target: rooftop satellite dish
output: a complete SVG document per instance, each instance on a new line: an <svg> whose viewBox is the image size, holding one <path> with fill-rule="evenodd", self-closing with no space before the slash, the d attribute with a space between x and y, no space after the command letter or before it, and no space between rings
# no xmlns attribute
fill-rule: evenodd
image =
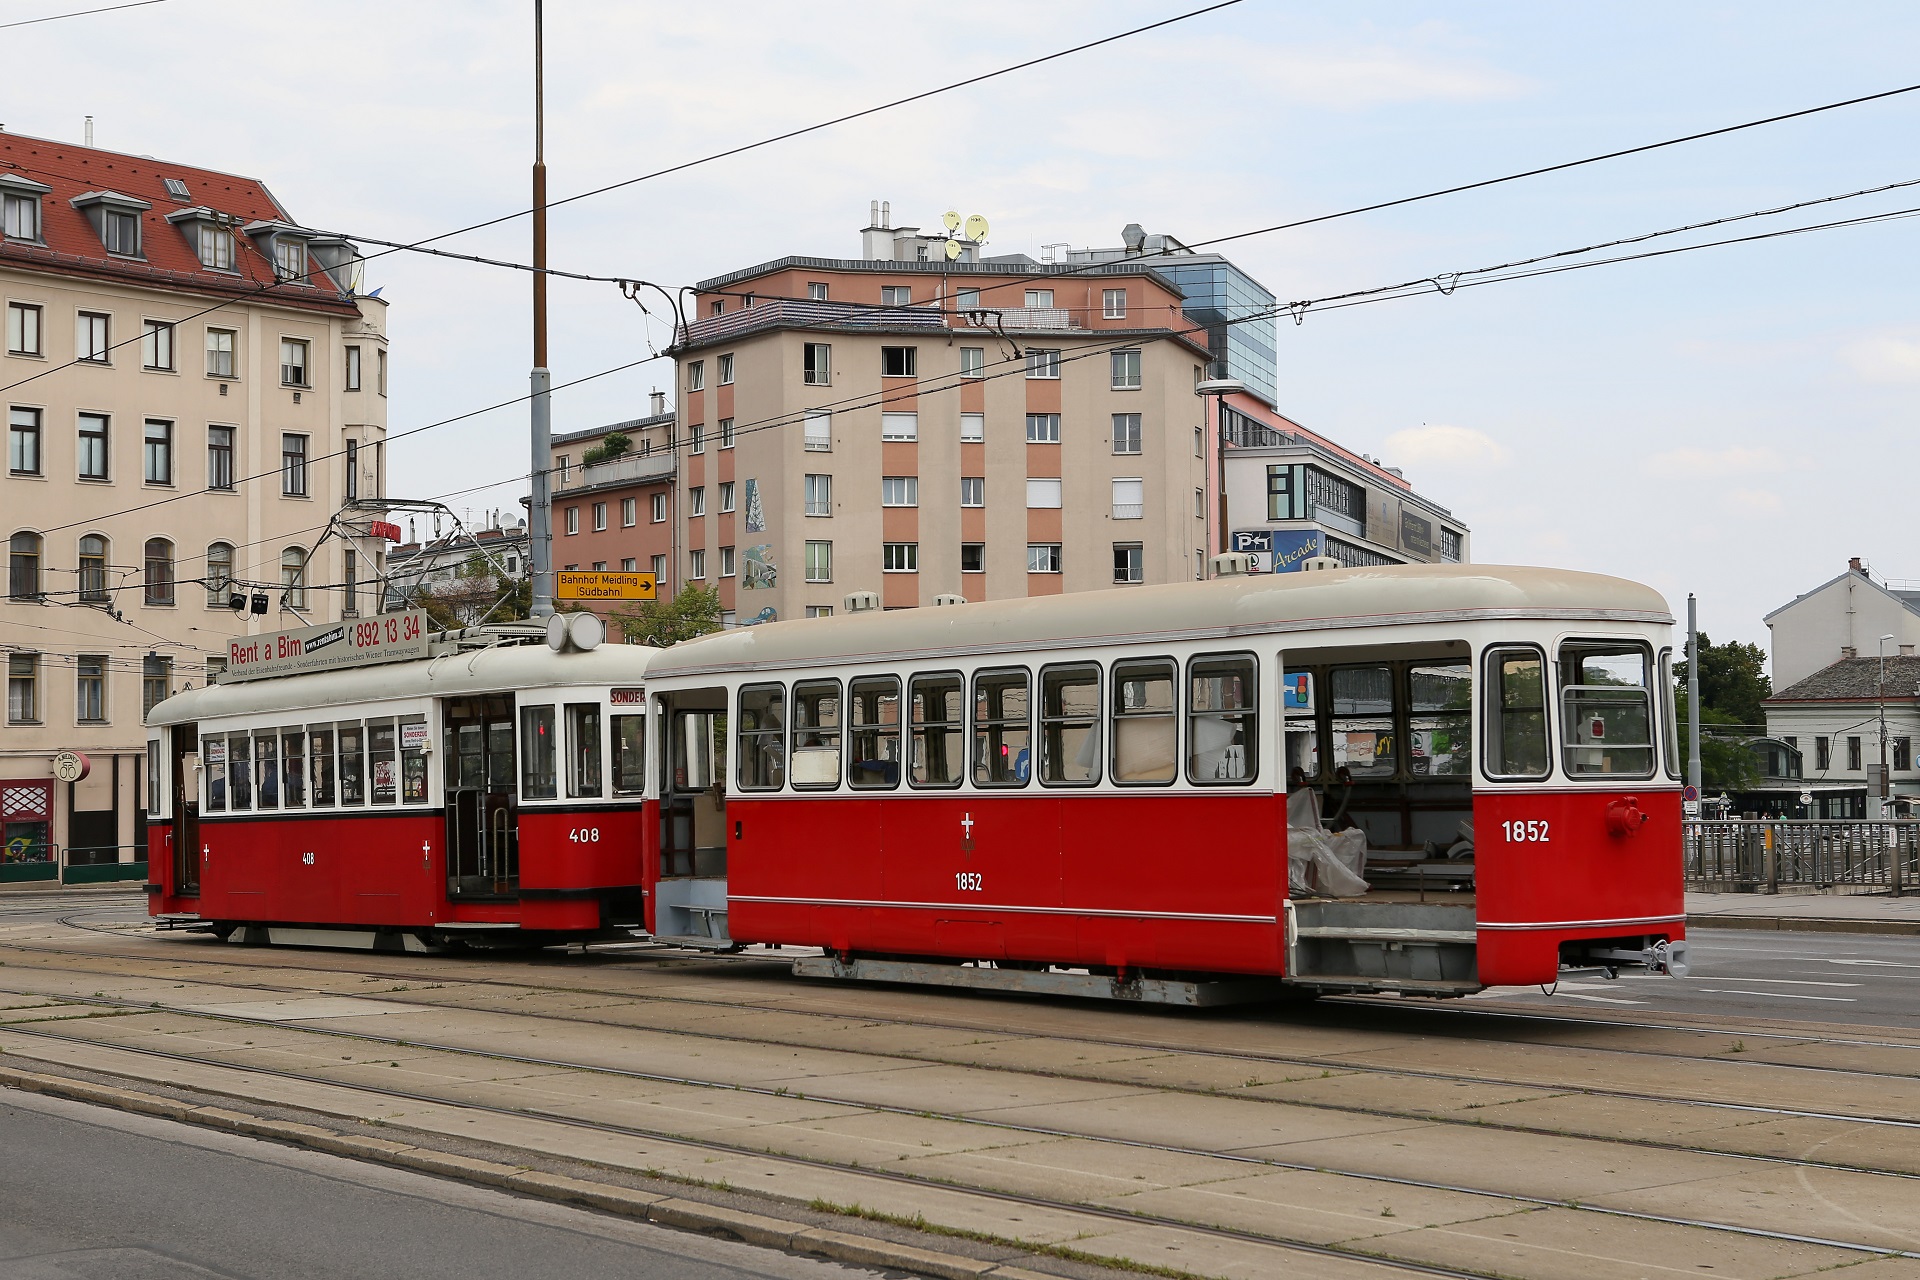
<svg viewBox="0 0 1920 1280"><path fill-rule="evenodd" d="M961 226L961 217L955 210L949 210L942 216L942 220L949 232L957 232Z"/></svg>
<svg viewBox="0 0 1920 1280"><path fill-rule="evenodd" d="M986 238L989 228L988 220L981 215L975 214L967 217L964 226L964 233L967 238L977 243L982 241Z"/></svg>
<svg viewBox="0 0 1920 1280"><path fill-rule="evenodd" d="M962 251L961 242L955 239L948 239L945 243L945 256L950 260L958 259Z"/></svg>

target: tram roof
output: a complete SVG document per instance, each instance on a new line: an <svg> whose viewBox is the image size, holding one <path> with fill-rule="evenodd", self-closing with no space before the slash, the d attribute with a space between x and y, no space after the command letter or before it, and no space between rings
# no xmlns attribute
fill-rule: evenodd
<svg viewBox="0 0 1920 1280"><path fill-rule="evenodd" d="M1484 565L1402 565L1248 576L888 612L867 612L738 628L657 651L647 673L654 678L868 660L884 656L913 658L1160 641L1221 639L1262 633L1507 619L1590 621L1603 620L1672 624L1665 598L1647 586L1612 576L1556 569Z"/></svg>
<svg viewBox="0 0 1920 1280"><path fill-rule="evenodd" d="M148 717L148 725L165 725L231 716L338 707L412 697L465 695L573 685L642 685L649 661L659 650L639 645L604 645L587 652L556 653L543 644L470 649L424 659L249 681L230 681L176 694L157 704Z"/></svg>

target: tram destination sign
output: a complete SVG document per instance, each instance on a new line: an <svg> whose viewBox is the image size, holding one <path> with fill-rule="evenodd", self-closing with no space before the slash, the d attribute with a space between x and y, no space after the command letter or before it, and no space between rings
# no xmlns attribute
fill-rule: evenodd
<svg viewBox="0 0 1920 1280"><path fill-rule="evenodd" d="M657 598L657 578L653 572L607 571L563 572L556 573L556 600L566 602L617 601L653 600Z"/></svg>
<svg viewBox="0 0 1920 1280"><path fill-rule="evenodd" d="M407 611L230 640L225 681L240 681L394 662L428 656L427 627L423 611Z"/></svg>

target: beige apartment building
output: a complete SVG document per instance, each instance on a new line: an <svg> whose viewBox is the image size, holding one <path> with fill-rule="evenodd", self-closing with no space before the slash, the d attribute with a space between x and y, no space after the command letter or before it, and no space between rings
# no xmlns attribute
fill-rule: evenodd
<svg viewBox="0 0 1920 1280"><path fill-rule="evenodd" d="M0 132L0 299L7 313L0 386L8 433L7 467L0 479L0 535L8 539L7 591L0 601L0 647L7 669L7 706L0 761L0 879L45 879L53 862L78 868L141 861L147 768L144 711L171 690L205 681L234 637L375 611L385 541L373 527L384 488L387 352L383 301L357 296L354 246L301 227L256 179ZM71 783L55 778L55 757L70 751L87 757L87 776Z"/></svg>
<svg viewBox="0 0 1920 1280"><path fill-rule="evenodd" d="M1208 559L1206 408L1193 391L1210 358L1205 336L1183 317L1181 291L1141 263L1106 262L1061 280L1027 257L944 260L940 238L911 235L918 252L905 260L785 258L698 284L697 310L676 350L679 390L678 546L672 588L691 580L718 583L724 607L738 623L829 614L854 593L873 593L887 609L1160 582L1200 576ZM867 253L892 251L895 231L870 227Z"/></svg>

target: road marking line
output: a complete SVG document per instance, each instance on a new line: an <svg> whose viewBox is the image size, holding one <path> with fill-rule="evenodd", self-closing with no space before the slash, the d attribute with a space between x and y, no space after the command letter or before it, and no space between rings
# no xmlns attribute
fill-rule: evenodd
<svg viewBox="0 0 1920 1280"><path fill-rule="evenodd" d="M1824 987L1858 988L1864 983L1780 979L1752 977L1725 977L1717 976L1702 976L1702 980L1766 983L1780 985L1808 985Z"/></svg>
<svg viewBox="0 0 1920 1280"><path fill-rule="evenodd" d="M1858 1002L1855 998L1817 996L1761 991L1748 991L1728 989L1698 988L1701 992L1721 994L1738 994L1748 996L1761 996L1765 997L1852 1003Z"/></svg>
<svg viewBox="0 0 1920 1280"><path fill-rule="evenodd" d="M1845 965L1906 968L1920 969L1920 964L1915 964L1865 959L1849 959L1823 958L1823 962L1831 964Z"/></svg>

